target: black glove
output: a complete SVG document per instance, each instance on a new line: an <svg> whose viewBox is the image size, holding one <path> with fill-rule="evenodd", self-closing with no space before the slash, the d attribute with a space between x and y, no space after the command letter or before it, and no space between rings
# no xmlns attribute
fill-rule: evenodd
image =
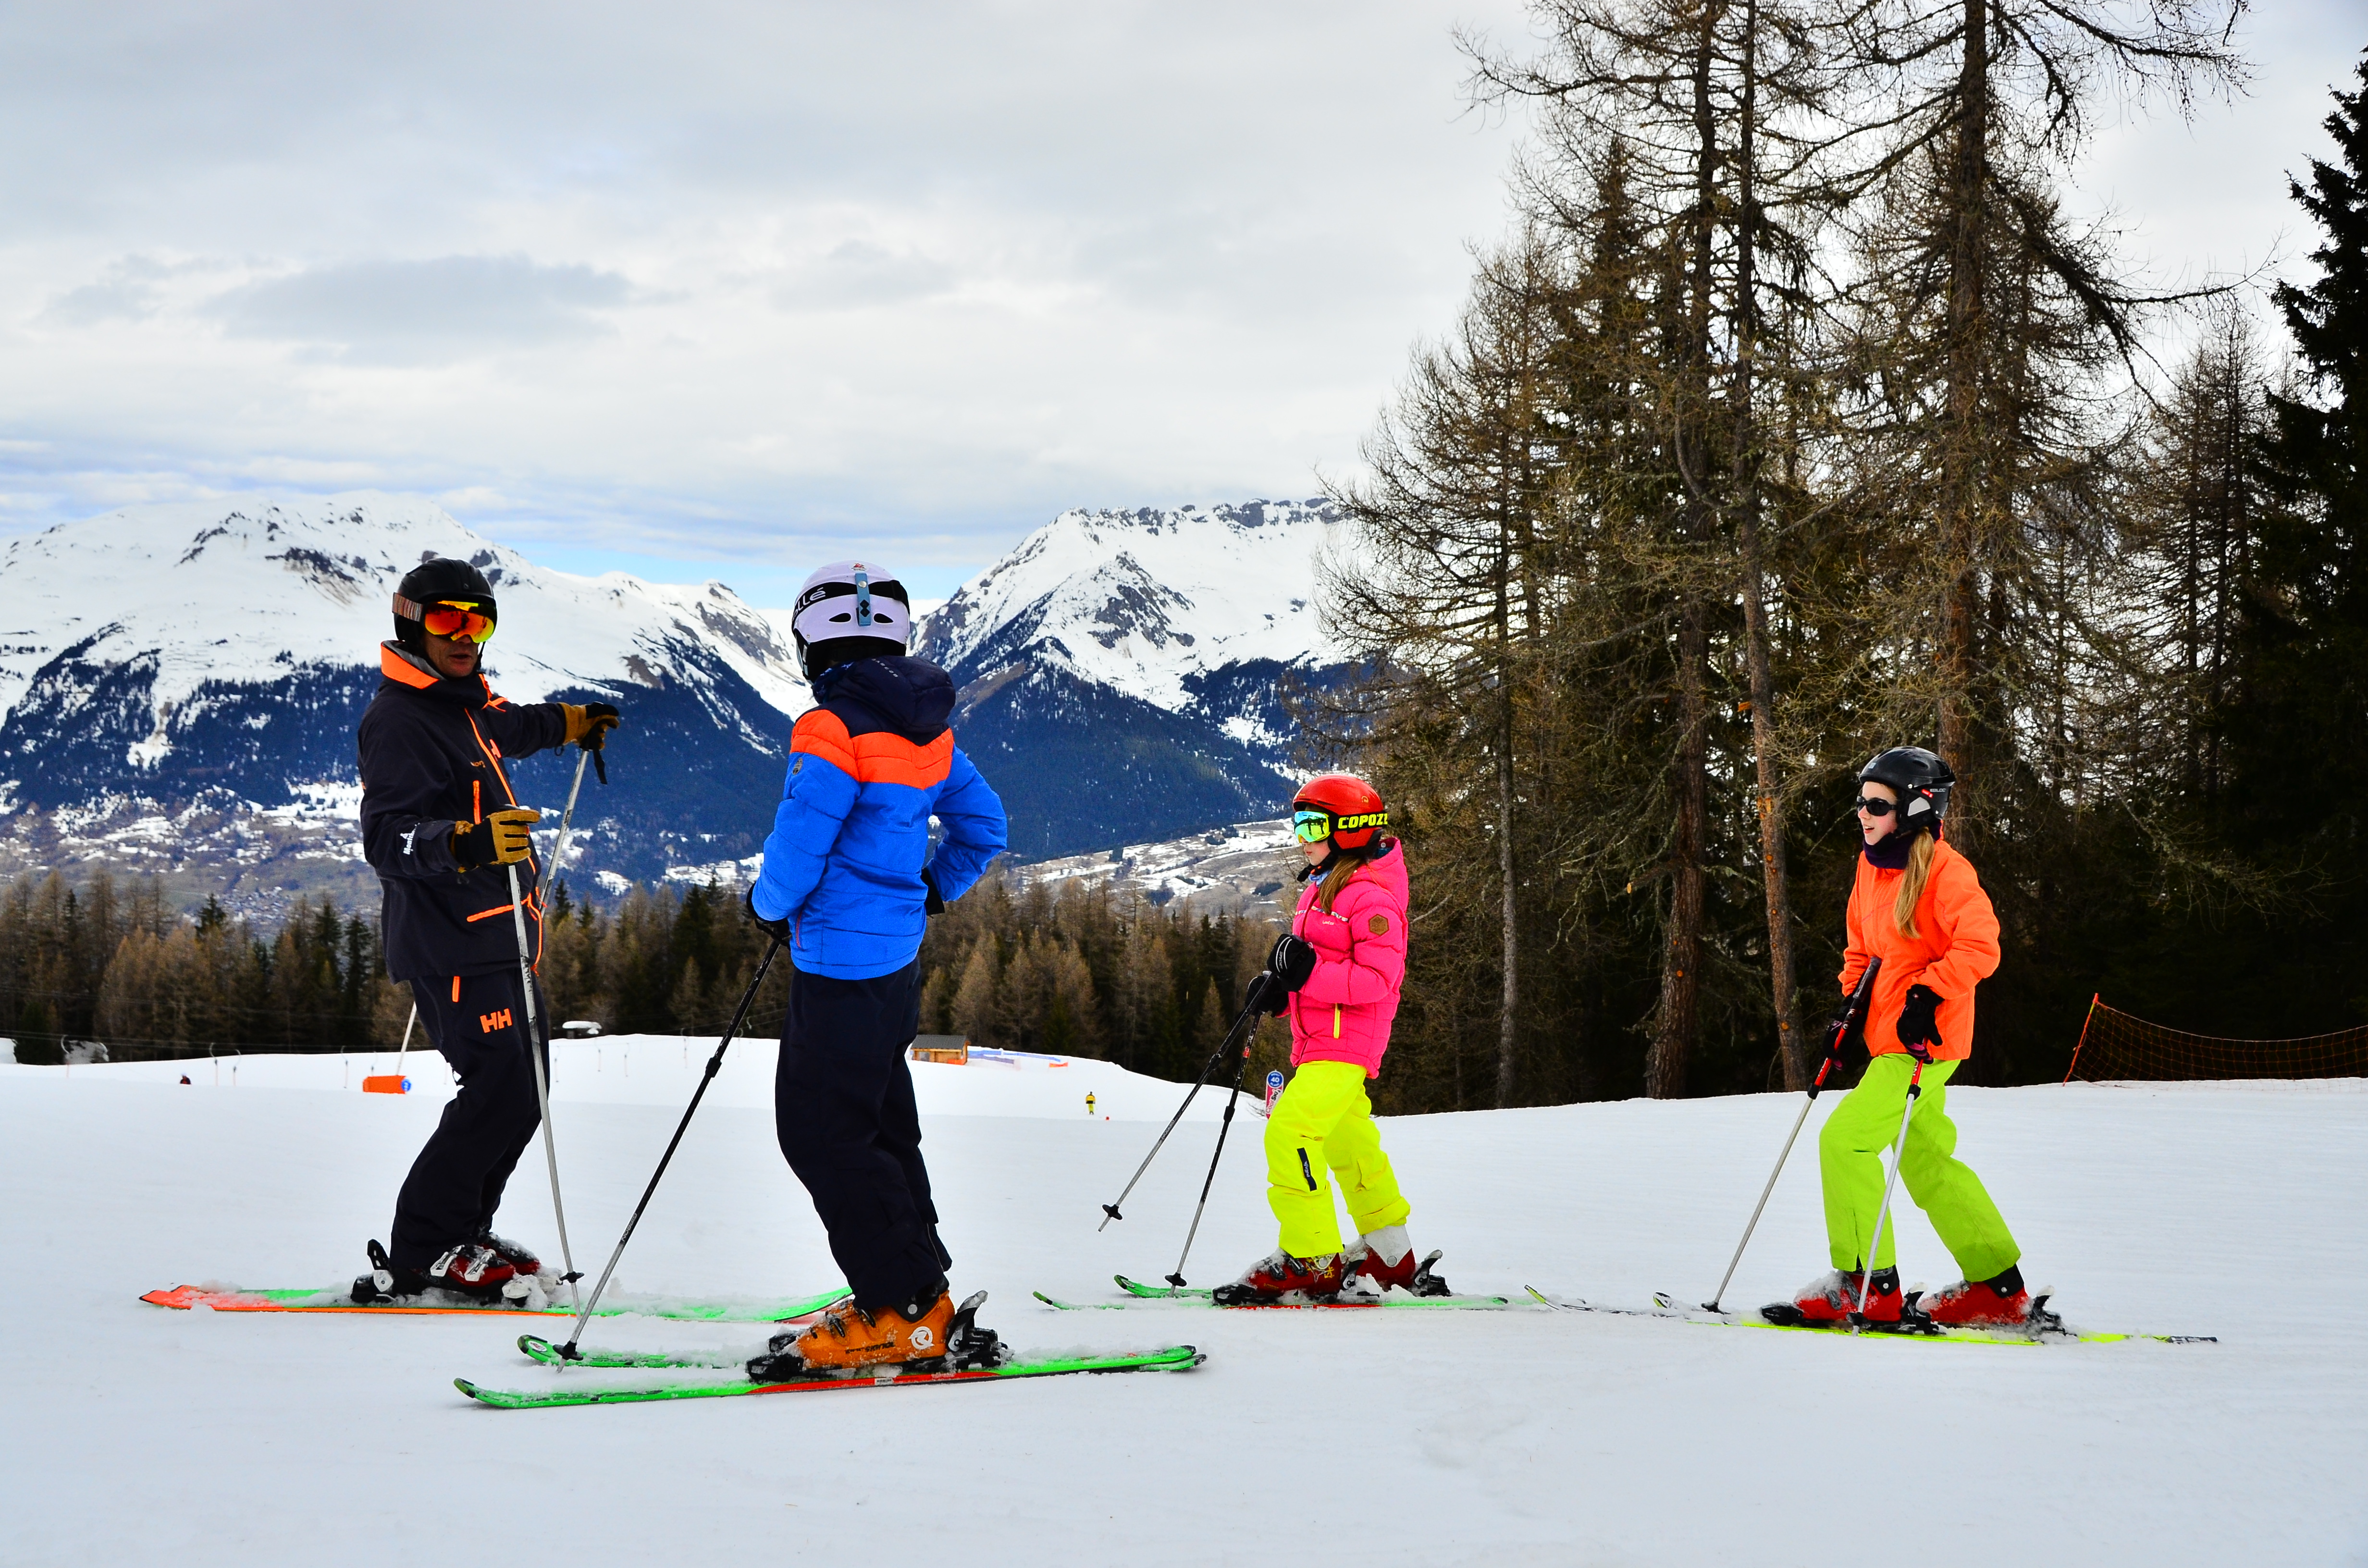
<svg viewBox="0 0 2368 1568"><path fill-rule="evenodd" d="M1904 1047L1920 1063L1929 1064L1933 1061L1932 1051L1942 1042L1937 1020L1937 1009L1942 999L1927 986L1920 983L1909 986L1896 1031Z"/></svg>
<svg viewBox="0 0 2368 1568"><path fill-rule="evenodd" d="M1280 1017L1288 1009L1290 994L1271 972L1261 971L1250 983L1246 999L1246 1009Z"/></svg>
<svg viewBox="0 0 2368 1568"><path fill-rule="evenodd" d="M1267 967L1287 994L1296 992L1307 983L1316 966L1318 956L1312 944L1296 936L1287 933L1278 938L1270 952Z"/></svg>
<svg viewBox="0 0 2368 1568"><path fill-rule="evenodd" d="M926 888L925 900L925 915L934 915L944 912L947 906L935 881L931 869L926 868L919 873Z"/></svg>
<svg viewBox="0 0 2368 1568"><path fill-rule="evenodd" d="M768 919L758 913L754 903L754 888L752 884L746 895L746 905L748 915L752 922L777 944L787 945L791 939L791 926L787 918Z"/></svg>
<svg viewBox="0 0 2368 1568"><path fill-rule="evenodd" d="M457 822L452 831L451 846L455 863L463 870L491 865L510 865L524 860L531 848L529 828L540 820L540 812L525 808L510 808L491 812L483 823Z"/></svg>

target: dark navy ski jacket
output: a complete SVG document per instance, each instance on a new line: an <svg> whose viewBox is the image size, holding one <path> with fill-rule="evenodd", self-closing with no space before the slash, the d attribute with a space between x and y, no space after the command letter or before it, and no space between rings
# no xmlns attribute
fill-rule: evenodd
<svg viewBox="0 0 2368 1568"><path fill-rule="evenodd" d="M383 939L388 974L396 981L450 979L516 968L519 957L507 867L488 866L463 872L453 859L450 835L457 821L483 822L486 813L518 804L501 761L564 744L567 720L556 702L514 707L495 696L481 674L448 679L396 642L381 643L382 681L359 725L359 760L363 790L360 815L364 851L383 889ZM540 860L532 855L517 866L533 954L541 958L541 915L531 895Z"/></svg>
<svg viewBox="0 0 2368 1568"><path fill-rule="evenodd" d="M958 747L947 724L956 696L948 674L928 661L902 655L860 659L825 671L814 684L819 706L799 718L783 793L752 898L757 912L768 919L787 917L794 927L790 955L800 971L851 981L894 973L915 960L926 927L924 867L942 899L951 903L970 888L1008 841L1002 802ZM931 858L928 841L932 815L946 835Z"/></svg>

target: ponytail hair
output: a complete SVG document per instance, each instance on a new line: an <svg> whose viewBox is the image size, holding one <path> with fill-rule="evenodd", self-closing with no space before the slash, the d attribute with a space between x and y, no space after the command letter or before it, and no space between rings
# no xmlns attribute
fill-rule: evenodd
<svg viewBox="0 0 2368 1568"><path fill-rule="evenodd" d="M1915 921L1915 912L1927 885L1935 854L1936 840L1930 833L1918 832L1910 847L1894 908L1895 924L1902 935L1914 939L1919 935Z"/></svg>
<svg viewBox="0 0 2368 1568"><path fill-rule="evenodd" d="M1366 847L1358 850L1336 849L1326 864L1317 891L1317 907L1325 914L1331 914L1336 897L1359 867L1368 860L1380 858L1398 842L1394 836L1376 835Z"/></svg>

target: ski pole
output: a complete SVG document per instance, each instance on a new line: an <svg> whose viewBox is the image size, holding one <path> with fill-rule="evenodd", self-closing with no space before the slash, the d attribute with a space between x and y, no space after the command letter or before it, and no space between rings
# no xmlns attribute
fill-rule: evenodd
<svg viewBox="0 0 2368 1568"><path fill-rule="evenodd" d="M781 942L777 938L770 942L724 1033L708 1062L703 1074L642 1197L633 1210L589 1299L583 1302L567 1343L558 1351L564 1358L578 1359L577 1344L584 1330L709 1085L718 1073L726 1050L738 1032L775 956L781 950Z"/></svg>
<svg viewBox="0 0 2368 1568"><path fill-rule="evenodd" d="M507 869L515 926L519 952L520 984L525 1017L527 1049L533 1065L543 1142L564 1271L563 1278L569 1285L572 1298L581 1300L575 1283L581 1277L573 1265L555 1153L555 1138L552 1122L546 1063L547 1040L539 1028L536 991L524 909L514 861Z"/></svg>
<svg viewBox="0 0 2368 1568"><path fill-rule="evenodd" d="M1863 1325L1866 1304L1871 1295L1872 1280L1884 1227L1904 1155L1904 1139L1917 1100L1920 1093L1920 1075L1924 1062L1918 1060L1911 1073L1898 1133L1894 1144L1894 1157L1861 1276L1861 1293L1859 1307L1853 1316L1853 1333Z"/></svg>
<svg viewBox="0 0 2368 1568"><path fill-rule="evenodd" d="M407 1052L407 1044L416 1022L417 1004L416 999L413 1004L403 1039L399 1047L396 1078L402 1082L404 1062Z"/></svg>
<svg viewBox="0 0 2368 1568"><path fill-rule="evenodd" d="M1217 1069L1231 1045L1234 1034L1257 1006L1261 995L1253 981L1253 990L1222 1043L1204 1065L1194 1085L1115 1202L1102 1205L1106 1218L1097 1228L1099 1233L1112 1220L1123 1220L1121 1208L1200 1091Z"/></svg>
<svg viewBox="0 0 2368 1568"><path fill-rule="evenodd" d="M1836 1060L1830 1049L1808 1091L1804 1104L1736 1249L1716 1292L1709 1301L1702 1303L1703 1309L1721 1313L1724 1292L1728 1286L1808 1114ZM1873 958L1840 1015L1835 1020L1830 1033L1837 1045L1870 996L1874 978L1882 964L1881 957Z"/></svg>
<svg viewBox="0 0 2368 1568"><path fill-rule="evenodd" d="M596 754L579 744L579 760L565 803L553 855L538 883L536 897L538 907L547 907L550 888L564 862L564 853L571 832L573 812L575 808L585 772L585 764ZM605 785L605 765L601 778Z"/></svg>
<svg viewBox="0 0 2368 1568"><path fill-rule="evenodd" d="M1239 1097L1248 1052L1248 1031L1240 1031L1238 1020L1235 1030L1241 1032L1241 1043L1235 1077L1221 1122L1220 1133L1190 1230L1175 1271L1166 1278L1172 1290L1179 1291L1188 1284L1182 1273L1184 1263L1194 1242ZM1242 1016L1245 1020L1250 1016L1247 1008ZM1228 1044L1234 1036L1229 1031Z"/></svg>

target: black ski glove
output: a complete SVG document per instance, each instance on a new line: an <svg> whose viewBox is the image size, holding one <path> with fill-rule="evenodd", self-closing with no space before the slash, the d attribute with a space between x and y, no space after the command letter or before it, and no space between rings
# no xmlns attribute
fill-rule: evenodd
<svg viewBox="0 0 2368 1568"><path fill-rule="evenodd" d="M925 915L933 915L943 913L947 906L929 869L926 868L919 874L925 885Z"/></svg>
<svg viewBox="0 0 2368 1568"><path fill-rule="evenodd" d="M1288 1009L1290 994L1270 971L1262 971L1251 980L1245 1004L1248 1010L1280 1017Z"/></svg>
<svg viewBox="0 0 2368 1568"><path fill-rule="evenodd" d="M746 905L748 916L755 925L777 944L787 945L791 941L791 930L788 918L768 919L758 913L754 903L754 888L752 884L746 895Z"/></svg>
<svg viewBox="0 0 2368 1568"><path fill-rule="evenodd" d="M1932 1051L1942 1042L1937 1020L1937 1009L1942 999L1927 986L1919 983L1911 986L1907 993L1896 1032L1906 1051L1920 1063L1929 1065L1933 1061Z"/></svg>
<svg viewBox="0 0 2368 1568"><path fill-rule="evenodd" d="M1312 975L1318 960L1316 949L1304 938L1286 933L1278 938L1270 952L1267 967L1286 993L1294 993L1304 985Z"/></svg>

